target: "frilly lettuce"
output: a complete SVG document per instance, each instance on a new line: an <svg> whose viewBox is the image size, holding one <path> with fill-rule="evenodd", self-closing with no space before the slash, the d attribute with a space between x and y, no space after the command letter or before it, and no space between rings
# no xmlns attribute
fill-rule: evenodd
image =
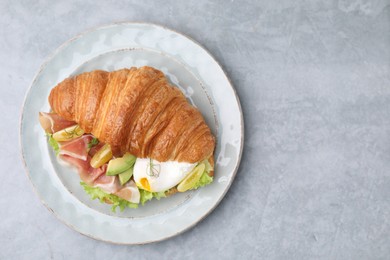
<svg viewBox="0 0 390 260"><path fill-rule="evenodd" d="M48 138L48 142L51 147L52 147L55 152L56 155L58 155L60 151L59 145L57 141L52 137L52 134L47 134Z"/></svg>
<svg viewBox="0 0 390 260"><path fill-rule="evenodd" d="M154 198L156 198L158 200L163 197L167 197L166 196L165 192L150 192L143 189L139 189L140 193L140 202L143 206L144 204L144 203Z"/></svg>
<svg viewBox="0 0 390 260"><path fill-rule="evenodd" d="M112 194L109 194L105 192L101 189L97 187L92 187L83 182L79 182L83 187L85 191L90 197L93 200L98 198L101 203L105 203L109 202L112 203L112 208L110 209L114 212L116 212L116 208L119 207L122 212L126 207L131 208L138 208L138 204L134 203L132 203L117 196Z"/></svg>

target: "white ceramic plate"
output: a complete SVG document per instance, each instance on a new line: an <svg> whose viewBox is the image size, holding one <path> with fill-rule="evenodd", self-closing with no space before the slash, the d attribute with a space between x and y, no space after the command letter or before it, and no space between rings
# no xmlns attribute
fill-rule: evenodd
<svg viewBox="0 0 390 260"><path fill-rule="evenodd" d="M196 224L215 208L230 187L238 167L241 155L243 142L243 119L238 97L222 69L209 53L194 41L183 35L158 25L138 23L121 23L102 27L84 33L70 40L63 45L43 64L26 96L21 118L20 133L22 154L30 180L45 206L60 220L82 234L104 241L123 244L140 244L163 240L183 232ZM137 209L127 209L123 212L112 213L109 206L89 199L79 184L79 178L75 170L61 165L48 145L44 133L39 124L38 111L49 111L48 96L51 89L66 77L94 69L115 70L126 67L152 65L163 71L172 83L179 87L187 97L202 113L217 139L215 175L214 182L210 185L192 192L178 194L158 201L154 200Z"/></svg>

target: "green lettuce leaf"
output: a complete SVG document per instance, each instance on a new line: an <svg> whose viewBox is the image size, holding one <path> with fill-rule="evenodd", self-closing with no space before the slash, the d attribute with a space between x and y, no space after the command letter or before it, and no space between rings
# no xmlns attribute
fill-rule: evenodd
<svg viewBox="0 0 390 260"><path fill-rule="evenodd" d="M201 187L205 186L209 184L213 181L213 177L209 176L207 172L204 172L199 180L194 186L192 189L197 189Z"/></svg>
<svg viewBox="0 0 390 260"><path fill-rule="evenodd" d="M83 182L79 182L83 187L85 191L90 197L93 200L98 199L102 203L106 203L104 202L108 201L112 202L112 206L111 210L116 213L116 209L118 206L122 212L125 208L138 208L138 204L134 203L132 203L117 196L112 194L108 194L98 187L92 187Z"/></svg>
<svg viewBox="0 0 390 260"><path fill-rule="evenodd" d="M147 201L148 201L154 198L157 198L155 199L159 200L163 197L167 197L166 196L165 192L150 192L146 190L142 189L139 189L140 193L140 201L143 206Z"/></svg>
<svg viewBox="0 0 390 260"><path fill-rule="evenodd" d="M47 134L48 138L48 142L51 147L52 147L55 152L56 156L59 154L60 150L58 142L52 137L52 134Z"/></svg>

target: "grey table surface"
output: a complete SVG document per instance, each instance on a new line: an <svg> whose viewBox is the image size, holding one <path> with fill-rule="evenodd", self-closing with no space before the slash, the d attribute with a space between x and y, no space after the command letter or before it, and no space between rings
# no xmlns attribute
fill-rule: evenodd
<svg viewBox="0 0 390 260"><path fill-rule="evenodd" d="M20 1L2 0L0 4L0 109L1 113L0 160L2 167L0 186L0 259L237 259L390 259L390 1L345 0L313 1L108 1ZM241 165L234 183L224 199L214 212L194 228L179 236L159 243L140 246L123 246L108 244L82 236L61 223L41 204L26 176L19 153L19 117L25 93L43 61L62 43L73 36L88 29L118 21L141 21L157 23L184 33L198 41L212 53L224 68L231 79L241 100L245 121L245 145Z"/></svg>

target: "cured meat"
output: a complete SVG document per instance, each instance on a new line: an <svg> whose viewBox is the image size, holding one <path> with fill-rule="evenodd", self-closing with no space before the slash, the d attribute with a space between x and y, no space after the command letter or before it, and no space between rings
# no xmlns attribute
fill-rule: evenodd
<svg viewBox="0 0 390 260"><path fill-rule="evenodd" d="M129 182L125 184L125 186L115 193L114 194L121 198L133 203L139 203L140 201L140 194L139 190L134 181L129 181Z"/></svg>
<svg viewBox="0 0 390 260"><path fill-rule="evenodd" d="M94 181L93 185L94 187L98 187L105 191L106 192L111 194L117 192L121 187L117 176L108 176L104 174L102 174Z"/></svg>
<svg viewBox="0 0 390 260"><path fill-rule="evenodd" d="M54 133L58 131L74 125L76 124L76 122L67 120L55 113L51 113L39 112L39 120L42 127L47 133Z"/></svg>
<svg viewBox="0 0 390 260"><path fill-rule="evenodd" d="M104 145L104 143L100 142L98 144L92 147L91 148L88 153L92 158Z"/></svg>
<svg viewBox="0 0 390 260"><path fill-rule="evenodd" d="M106 164L99 168L95 168L91 167L90 162L91 157L87 156L87 160L81 160L77 158L72 157L68 155L60 155L60 158L67 162L78 169L78 172L80 176L80 179L87 184L87 185L92 186L94 185L94 181L103 175L104 176L107 169L107 165Z"/></svg>
<svg viewBox="0 0 390 260"><path fill-rule="evenodd" d="M92 141L93 137L92 135L84 135L80 137L70 141L60 143L60 150L59 154L62 155L67 155L81 160L86 161L88 156L88 144Z"/></svg>

